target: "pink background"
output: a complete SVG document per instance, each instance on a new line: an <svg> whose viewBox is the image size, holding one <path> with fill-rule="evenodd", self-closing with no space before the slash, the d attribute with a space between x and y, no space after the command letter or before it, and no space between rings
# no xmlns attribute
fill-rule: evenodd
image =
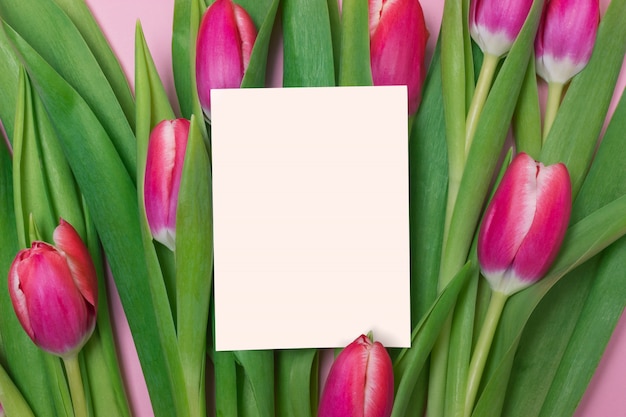
<svg viewBox="0 0 626 417"><path fill-rule="evenodd" d="M137 20L141 21L146 39L162 79L171 98L175 97L171 67L171 44L172 20L174 0L86 0L88 4L99 22L122 63L124 69L131 83L134 77L134 33ZM626 416L626 400L624 396L626 389L626 317L624 315L619 323L596 373L574 417L591 417L606 416L613 417ZM122 351L121 364L123 368L130 397L133 415L137 417L153 417L145 384L119 300L114 293L112 297L113 312L117 326L116 330ZM429 51L432 51L440 22L443 0L421 0L431 37ZM626 71L622 70L617 91L622 91L626 82ZM606 9L609 0L600 0L602 10Z"/></svg>

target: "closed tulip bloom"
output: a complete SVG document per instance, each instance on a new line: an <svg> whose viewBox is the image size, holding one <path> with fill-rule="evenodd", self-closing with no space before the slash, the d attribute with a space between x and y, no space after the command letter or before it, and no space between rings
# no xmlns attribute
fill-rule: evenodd
<svg viewBox="0 0 626 417"><path fill-rule="evenodd" d="M586 66L592 54L598 27L600 13L599 12L599 0L551 0L547 5L541 20L535 42L536 68L536 73L548 82L566 83Z"/></svg>
<svg viewBox="0 0 626 417"><path fill-rule="evenodd" d="M489 282L493 290L510 295L533 284L544 276L558 253L568 225L571 209L571 183L567 168L561 163L547 166L535 161L525 153L519 153L508 168L489 205L480 229L478 241L478 258L483 274Z"/></svg>
<svg viewBox="0 0 626 417"><path fill-rule="evenodd" d="M338 355L330 370L321 396L318 417L390 417L393 403L394 385L392 363L387 351L380 342L372 342L366 335L361 335Z"/></svg>
<svg viewBox="0 0 626 417"><path fill-rule="evenodd" d="M190 122L186 119L176 119L174 120L165 120L156 125L150 135L148 146L144 184L144 198L146 215L153 238L173 251L175 250L176 228L176 214L181 177L190 126Z"/></svg>
<svg viewBox="0 0 626 417"><path fill-rule="evenodd" d="M480 47L483 53L500 57L508 52L518 35L526 19L533 1L531 0L471 0L469 16L470 24L470 32L473 39Z"/></svg>
<svg viewBox="0 0 626 417"><path fill-rule="evenodd" d="M246 70L250 61L250 57L257 33L252 19L244 9L230 0L216 0L206 11L202 19L199 29L196 48L196 77L199 99L206 116L210 119L210 89L240 88Z"/></svg>
<svg viewBox="0 0 626 417"><path fill-rule="evenodd" d="M40 241L33 242L31 248L20 251L16 256L9 270L8 283L9 294L15 311L20 323L34 343L44 350L64 358L73 356L80 350L92 334L96 323L97 303L97 280L94 266L88 251L75 229L68 223L62 219L53 234L54 246Z"/></svg>
<svg viewBox="0 0 626 417"><path fill-rule="evenodd" d="M429 35L426 26L422 9L418 0L369 0L370 56L372 75L374 85L406 85L408 92L408 107L410 116L416 112L420 102L422 85L426 74L425 61L426 46Z"/></svg>

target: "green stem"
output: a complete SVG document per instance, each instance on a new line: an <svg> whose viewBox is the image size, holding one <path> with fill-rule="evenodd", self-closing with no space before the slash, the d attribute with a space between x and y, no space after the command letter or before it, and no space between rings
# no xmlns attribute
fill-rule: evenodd
<svg viewBox="0 0 626 417"><path fill-rule="evenodd" d="M75 417L87 417L88 415L84 389L82 380L80 367L77 354L75 354L68 358L63 358L63 360L67 375L69 384L74 413Z"/></svg>
<svg viewBox="0 0 626 417"><path fill-rule="evenodd" d="M466 157L469 152L480 116L490 89L498 62L499 62L499 57L491 54L485 54L479 75L474 95L473 95L466 121L466 142L465 151Z"/></svg>
<svg viewBox="0 0 626 417"><path fill-rule="evenodd" d="M471 415L486 361L492 344L493 338L505 304L508 298L508 295L497 291L493 291L492 295L486 315L470 364L467 385L465 403L465 417L470 417Z"/></svg>
<svg viewBox="0 0 626 417"><path fill-rule="evenodd" d="M553 123L556 117L556 115L560 106L562 94L564 87L563 83L550 82L548 85L548 93L545 113L543 129L542 136L542 145L544 144Z"/></svg>

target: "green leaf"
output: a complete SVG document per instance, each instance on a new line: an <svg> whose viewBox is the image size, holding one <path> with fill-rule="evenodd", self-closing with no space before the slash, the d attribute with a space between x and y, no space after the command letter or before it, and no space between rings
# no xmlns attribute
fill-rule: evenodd
<svg viewBox="0 0 626 417"><path fill-rule="evenodd" d="M79 31L93 54L109 83L126 117L131 128L134 128L135 120L135 106L134 101L128 81L119 61L115 55L101 29L84 0L54 0L58 5L68 16Z"/></svg>
<svg viewBox="0 0 626 417"><path fill-rule="evenodd" d="M18 76L20 69L19 61L4 31L0 26L0 89L3 93L3 98L0 102L0 123L2 123L9 139L11 142L13 135L13 129L18 91Z"/></svg>
<svg viewBox="0 0 626 417"><path fill-rule="evenodd" d="M542 141L541 134L541 114L539 104L538 88L534 56L531 55L520 94L518 98L516 107L512 122L513 134L515 141L517 152L525 152L535 159L538 159L541 151Z"/></svg>
<svg viewBox="0 0 626 417"><path fill-rule="evenodd" d="M267 5L264 10L263 19L259 29L252 52L249 64L241 84L241 88L254 87L264 87L265 83L268 54L272 32L274 27L276 14L278 9L279 0L274 0L270 2L266 1ZM257 2L261 4L264 2Z"/></svg>
<svg viewBox="0 0 626 417"><path fill-rule="evenodd" d="M356 0L346 0L342 3L341 28L341 49L339 67L339 85L346 86L368 86L373 85L370 60L369 10L368 6L368 2Z"/></svg>
<svg viewBox="0 0 626 417"><path fill-rule="evenodd" d="M314 349L288 349L275 351L276 367L276 396L277 400L276 407L277 411L276 415L284 417L313 417L317 415L318 395L318 370L319 364L318 351Z"/></svg>
<svg viewBox="0 0 626 417"><path fill-rule="evenodd" d="M241 416L268 417L275 417L274 382L274 351L264 350L262 351L236 351L234 354L237 363L241 365L242 371L241 375L238 375L238 384L243 384L243 389L240 393L238 407Z"/></svg>
<svg viewBox="0 0 626 417"><path fill-rule="evenodd" d="M174 6L172 40L172 64L175 87L181 112L184 117L189 118L193 112L194 89L192 82L192 77L195 78L195 49L197 32L200 22L200 8L204 9L204 7L199 5L197 0L174 0ZM191 17L195 15L195 19Z"/></svg>
<svg viewBox="0 0 626 417"><path fill-rule="evenodd" d="M134 178L135 172L135 145L132 139L132 129L109 82L81 34L67 15L53 1L25 0L5 0L0 3L0 15L6 24L14 30L7 30L8 37L15 43L19 53L23 52L25 43L45 61L81 96L97 116L100 124L104 127L121 158L128 173ZM38 19L37 24L33 24L33 16L45 16L45 19Z"/></svg>
<svg viewBox="0 0 626 417"><path fill-rule="evenodd" d="M19 391L2 366L0 364L0 404L2 404L4 411L7 415L11 416L11 415L23 417L34 417L34 414Z"/></svg>
<svg viewBox="0 0 626 417"><path fill-rule="evenodd" d="M209 159L202 135L192 117L179 192L176 219L176 265L177 329L178 343L188 396L191 416L206 414L204 374L204 363L206 355L206 341L213 268L213 235L211 181L211 172Z"/></svg>
<svg viewBox="0 0 626 417"><path fill-rule="evenodd" d="M328 8L326 0L283 0L282 5L284 49L283 70L283 86L288 87L302 87L335 86L335 73L332 48L332 40Z"/></svg>
<svg viewBox="0 0 626 417"><path fill-rule="evenodd" d="M409 142L409 203L411 270L411 322L414 327L430 307L437 296L437 286L445 213L448 177L448 165L443 112L440 49L436 48L423 89L422 101L412 127Z"/></svg>
<svg viewBox="0 0 626 417"><path fill-rule="evenodd" d="M394 363L394 369L396 389L396 394L391 417L397 417L404 416L414 388L424 364L443 327L456 303L457 297L469 279L474 273L476 267L468 263L459 272L442 292L422 320L413 330L411 347L403 350Z"/></svg>
<svg viewBox="0 0 626 417"><path fill-rule="evenodd" d="M541 161L547 164L564 162L568 168L572 182L573 195L576 196L583 182L590 163L599 137L626 51L626 27L623 23L626 19L626 0L616 0L611 2L600 24L593 53L587 67L572 80L541 153Z"/></svg>

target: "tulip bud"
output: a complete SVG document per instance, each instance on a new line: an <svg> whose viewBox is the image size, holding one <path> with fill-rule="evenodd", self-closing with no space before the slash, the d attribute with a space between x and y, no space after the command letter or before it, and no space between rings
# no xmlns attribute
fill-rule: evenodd
<svg viewBox="0 0 626 417"><path fill-rule="evenodd" d="M91 336L96 323L97 301L97 281L95 269L89 253L77 232L70 224L61 219L53 234L55 246L39 241L33 242L30 249L21 250L16 256L9 270L8 283L9 294L16 314L23 328L36 345L49 352L65 358L75 355Z"/></svg>
<svg viewBox="0 0 626 417"><path fill-rule="evenodd" d="M144 183L144 200L147 219L153 238L173 251L175 250L176 230L176 214L180 184L190 126L188 119L162 120L152 131L149 138Z"/></svg>
<svg viewBox="0 0 626 417"><path fill-rule="evenodd" d="M571 183L567 168L561 163L547 166L535 161L525 153L519 153L508 168L489 205L480 229L478 241L478 258L483 274L489 282L493 290L509 295L529 286L544 276L557 254L567 229L571 210Z"/></svg>
<svg viewBox="0 0 626 417"><path fill-rule="evenodd" d="M541 20L535 42L536 68L537 74L548 82L554 82L564 84L585 67L591 56L597 32L599 20L599 0L551 0L547 5Z"/></svg>
<svg viewBox="0 0 626 417"><path fill-rule="evenodd" d="M199 29L196 48L196 79L200 103L206 116L210 119L210 90L224 88L239 88L249 63L252 50L257 34L253 21L244 9L230 0L216 0L206 11L202 19Z"/></svg>
<svg viewBox="0 0 626 417"><path fill-rule="evenodd" d="M408 101L409 116L416 112L420 102L422 85L426 75L425 58L426 45L429 35L426 26L422 9L418 0L369 0L370 57L373 85L406 85L408 92Z"/></svg>
<svg viewBox="0 0 626 417"><path fill-rule="evenodd" d="M533 1L531 0L471 0L469 16L470 24L470 33L472 37L484 53L499 57L505 54L509 51L518 35L526 19Z"/></svg>
<svg viewBox="0 0 626 417"><path fill-rule="evenodd" d="M321 397L318 417L386 417L390 416L393 404L394 386L392 363L387 351L380 342L372 342L366 335L361 335L338 355L333 364L328 375Z"/></svg>

